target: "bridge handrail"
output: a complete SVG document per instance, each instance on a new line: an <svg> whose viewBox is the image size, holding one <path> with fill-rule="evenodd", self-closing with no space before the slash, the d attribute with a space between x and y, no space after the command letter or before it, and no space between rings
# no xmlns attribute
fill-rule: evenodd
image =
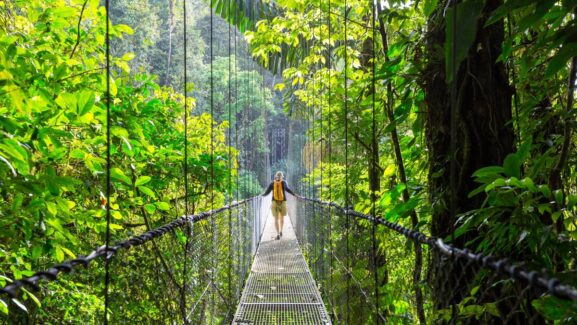
<svg viewBox="0 0 577 325"><path fill-rule="evenodd" d="M343 207L333 202L323 201L300 196L297 196L297 199L311 202L340 210L345 214L358 218L367 220L384 226L414 241L427 245L436 249L443 254L449 257L454 257L477 263L482 267L487 268L528 284L548 291L554 296L561 299L568 300L577 301L577 289L569 285L561 283L559 279L552 277L548 277L537 271L527 269L507 258L497 258L491 255L473 252L465 248L458 248L446 243L440 238L429 236L419 231L407 228L397 223L386 220L382 218L358 212L354 210Z"/></svg>
<svg viewBox="0 0 577 325"><path fill-rule="evenodd" d="M104 257L109 260L119 249L128 249L134 246L139 246L170 231L183 226L188 223L194 223L208 218L219 213L239 206L255 200L260 197L255 196L209 211L203 212L193 215L185 215L164 225L127 239L116 242L115 245L107 247L104 245L100 246L85 256L80 256L54 265L46 270L35 272L32 276L13 281L12 283L7 284L4 288L0 288L0 294L6 294L11 298L17 298L20 288L26 285L36 291L40 290L39 285L41 279L50 282L56 280L60 273L68 273L72 271L80 265L88 267L90 262L98 258Z"/></svg>

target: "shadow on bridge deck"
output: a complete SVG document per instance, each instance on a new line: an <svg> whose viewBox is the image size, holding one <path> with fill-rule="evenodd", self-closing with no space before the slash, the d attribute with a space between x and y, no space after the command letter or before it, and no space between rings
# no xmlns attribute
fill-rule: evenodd
<svg viewBox="0 0 577 325"><path fill-rule="evenodd" d="M274 219L269 215L250 273L234 318L233 324L331 324L330 320L314 280L311 275L298 243L289 216L285 217L283 236L280 240L275 240L276 234L274 227Z"/></svg>

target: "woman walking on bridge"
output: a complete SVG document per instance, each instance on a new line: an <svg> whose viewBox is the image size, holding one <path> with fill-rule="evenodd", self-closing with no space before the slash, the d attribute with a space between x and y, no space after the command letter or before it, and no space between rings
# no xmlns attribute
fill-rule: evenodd
<svg viewBox="0 0 577 325"><path fill-rule="evenodd" d="M281 171L277 171L273 182L271 182L266 190L261 196L267 196L271 191L273 192L271 208L273 216L275 217L275 226L277 233L276 239L279 240L282 236L282 232L284 224L284 217L287 213L286 200L286 191L296 197L298 197L288 186L286 182L283 180L284 176Z"/></svg>

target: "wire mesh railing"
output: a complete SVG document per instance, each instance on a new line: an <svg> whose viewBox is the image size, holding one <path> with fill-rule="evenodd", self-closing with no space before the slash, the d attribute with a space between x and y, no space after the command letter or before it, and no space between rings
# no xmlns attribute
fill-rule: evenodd
<svg viewBox="0 0 577 325"><path fill-rule="evenodd" d="M19 280L9 279L10 283L0 290L0 298L9 304L9 316L0 316L0 323L103 323L106 316L109 323L157 323L186 324L227 323L231 321L261 236L265 219L268 214L268 201L260 198L252 198L208 212L182 217L165 225L129 239L115 243L107 249L103 245L86 256L81 256ZM110 284L108 310L105 311L103 295L104 285L104 259L109 259ZM60 273L74 273L64 277L55 285ZM87 266L90 270L81 270Z"/></svg>
<svg viewBox="0 0 577 325"><path fill-rule="evenodd" d="M300 244L334 323L345 324L412 324L420 322L419 312L423 313L426 323L439 324L571 324L577 320L577 289L556 279L563 274L550 274L546 271L528 271L522 263L480 254L451 246L438 239L385 220L344 208L332 203L304 198L289 201L289 212ZM422 278L414 279L415 242L421 246L427 261L423 266ZM377 250L372 250L372 226L377 225L375 239L379 245ZM418 289L423 294L423 303L419 304L415 294Z"/></svg>

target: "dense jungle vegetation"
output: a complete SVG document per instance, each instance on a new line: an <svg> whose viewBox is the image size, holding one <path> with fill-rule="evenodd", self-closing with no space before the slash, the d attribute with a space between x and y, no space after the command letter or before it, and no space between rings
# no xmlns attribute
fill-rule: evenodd
<svg viewBox="0 0 577 325"><path fill-rule="evenodd" d="M461 0L456 5L447 0L394 0L375 2L353 0L187 1L187 13L182 12L182 0L117 0L111 7L112 117L112 238L120 239L154 228L184 213L183 162L186 158L192 214L260 193L270 179L270 170L285 169L298 192L376 215L475 251L524 262L529 269L546 270L569 285L577 286L577 160L574 101L577 72L577 2L566 0ZM0 286L103 244L106 226L105 211L106 136L105 9L99 0L0 0ZM450 275L467 272L476 288L489 285L480 274L406 242L392 239L390 233L378 232L381 275L407 280L409 294L427 296L425 307L402 307L396 297L381 295L383 310L402 309L410 323L424 322L424 315L451 308L448 292L474 297L477 291L466 291ZM36 301L35 316L39 322L74 322L75 316L102 312L103 304L99 289L83 287L65 276L49 286L56 298L39 301L34 294L25 291L23 299ZM532 311L544 322L571 323L577 319L577 311L558 313L562 301L548 295L531 297ZM494 292L461 310L476 319L500 315L494 303L502 297ZM386 253L411 250L402 262L405 268L388 275ZM188 116L187 158L183 155L184 115ZM0 298L0 314L9 315L13 304ZM187 67L184 63L184 14L187 18ZM275 130L283 130L281 142L270 141ZM362 279L366 265L351 266ZM143 305L134 313L159 312ZM444 283L426 291L423 283ZM383 283L383 293L395 284ZM500 294L514 295L515 287ZM427 272L441 267L447 272ZM64 294L73 287L75 295ZM336 242L344 235L334 234Z"/></svg>
<svg viewBox="0 0 577 325"><path fill-rule="evenodd" d="M349 202L359 211L371 212L371 199L378 201L377 214L452 242L457 246L522 261L532 269L546 269L572 284L576 283L577 200L575 170L575 111L574 102L577 67L575 2L515 0L503 1L458 0L456 20L453 3L446 1L309 1L288 0L262 4L251 10L250 5L236 4L248 19L246 36L253 54L262 64L283 75L284 81L275 87L283 90L291 107L311 122L308 145L309 157L309 179L322 199ZM407 270L405 277L416 276L412 289L420 296L419 282L444 283L429 292L435 308L448 308L451 303L445 298L460 290L462 297L475 296L458 284L454 274L473 271L431 253L423 266L417 251L413 271ZM557 307L563 304L542 296L532 304L544 318L571 322L576 316L559 313ZM383 257L395 248L395 242L381 233L380 247ZM469 308L472 317L493 313L490 303ZM394 309L395 298L383 297L382 305ZM451 116L455 127L455 152L451 148ZM443 268L444 272L422 274L428 268ZM414 319L424 320L421 311L413 310ZM452 154L455 160L453 182L450 174ZM454 94L454 111L451 110L451 94ZM452 197L456 214L450 213ZM226 3L220 0L217 10Z"/></svg>
<svg viewBox="0 0 577 325"><path fill-rule="evenodd" d="M103 243L106 226L105 209L106 138L105 9L99 1L0 1L0 119L1 129L0 178L2 203L0 209L0 285L75 256L81 252L88 252ZM111 198L113 239L121 239L161 225L184 212L183 172L182 168L184 135L183 21L182 8L173 1L114 1L111 11L112 113L112 176L114 193ZM191 214L223 205L225 192L230 192L228 198L244 198L260 193L266 176L263 172L267 149L264 144L265 114L276 115L271 91L263 87L263 77L248 55L243 37L236 30L235 52L214 43L213 63L207 53L209 9L205 3L195 3L196 9L188 11L188 20L195 23L188 31L189 35L188 82L188 173ZM98 288L73 297L62 293L75 282L65 280L63 285L51 288L61 295L57 305L66 307L66 315L61 321L74 320L77 314L95 313L103 308ZM209 99L211 91L207 81L211 68L215 87L221 87L231 76L240 87L228 98L214 96L212 117ZM225 21L220 20L220 42L227 42ZM225 114L229 99L236 110L232 120ZM8 313L7 303L0 299L1 313ZM232 128L243 130L235 133L235 140L228 140ZM246 154L238 155L240 147ZM235 62L231 70L227 64Z"/></svg>

